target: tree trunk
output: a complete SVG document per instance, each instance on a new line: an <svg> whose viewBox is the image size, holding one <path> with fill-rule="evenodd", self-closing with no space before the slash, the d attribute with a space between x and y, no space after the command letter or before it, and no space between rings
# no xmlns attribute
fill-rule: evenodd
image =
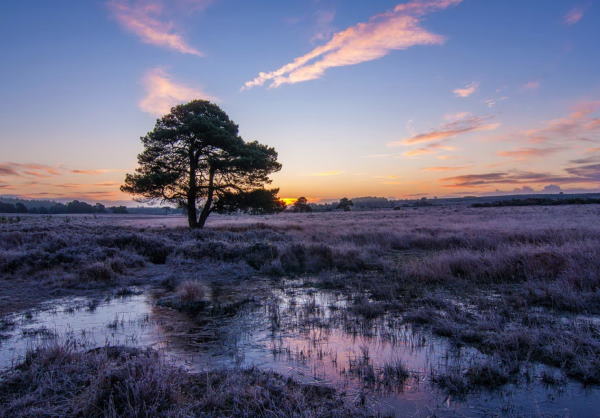
<svg viewBox="0 0 600 418"><path fill-rule="evenodd" d="M190 156L189 185L189 189L187 195L187 209L188 223L190 228L198 228L197 213L196 203L197 195L198 191L197 190L196 178L197 162L192 151L190 151Z"/></svg>
<svg viewBox="0 0 600 418"><path fill-rule="evenodd" d="M188 222L190 228L198 228L197 213L195 202L195 198L190 204L190 199L188 198L187 206L187 210Z"/></svg>
<svg viewBox="0 0 600 418"><path fill-rule="evenodd" d="M214 193L214 171L211 167L209 174L209 182L208 187L207 198L202 211L199 218L197 227L203 228L210 213L212 209L212 204Z"/></svg>

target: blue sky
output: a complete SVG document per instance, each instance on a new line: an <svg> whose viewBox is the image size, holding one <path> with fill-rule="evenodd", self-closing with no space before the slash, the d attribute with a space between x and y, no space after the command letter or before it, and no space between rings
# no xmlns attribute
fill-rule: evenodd
<svg viewBox="0 0 600 418"><path fill-rule="evenodd" d="M139 137L151 129L156 118L173 104L202 97L216 101L240 126L242 137L275 146L284 169L273 178L285 197L304 195L317 199L364 195L403 197L541 190L600 190L600 71L600 1L471 0L355 1L300 0L282 1L201 0L9 1L0 4L0 32L4 65L0 67L0 123L0 192L44 198L80 198L103 201L128 199L117 190L126 172L133 170L141 148Z"/></svg>

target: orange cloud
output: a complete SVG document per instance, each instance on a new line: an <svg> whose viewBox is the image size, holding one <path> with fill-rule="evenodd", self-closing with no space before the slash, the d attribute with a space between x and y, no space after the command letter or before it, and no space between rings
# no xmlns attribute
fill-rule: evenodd
<svg viewBox="0 0 600 418"><path fill-rule="evenodd" d="M254 79L245 83L242 89L246 89L263 85L268 82L270 87L278 87L284 84L292 84L320 78L330 68L353 65L382 58L393 50L402 50L417 45L438 45L444 43L445 37L429 32L420 26L420 17L431 12L459 4L463 0L414 0L408 3L398 5L391 11L374 16L366 22L357 24L334 34L330 41L274 71L268 73L262 72Z"/></svg>
<svg viewBox="0 0 600 418"><path fill-rule="evenodd" d="M531 142L544 142L555 137L562 139L580 139L587 134L600 131L600 117L592 117L591 115L600 109L600 101L589 101L581 103L574 107L571 113L567 116L551 120L545 123L546 127L527 130L523 132Z"/></svg>
<svg viewBox="0 0 600 418"><path fill-rule="evenodd" d="M61 173L59 168L41 164L29 163L22 163L6 162L0 164L0 176L21 176L44 177L48 177L60 175Z"/></svg>
<svg viewBox="0 0 600 418"><path fill-rule="evenodd" d="M97 175L109 173L114 172L121 172L126 170L118 169L73 169L69 172L73 174L88 175Z"/></svg>
<svg viewBox="0 0 600 418"><path fill-rule="evenodd" d="M575 7L569 11L563 18L563 22L568 25L572 25L577 23L582 19L584 15L584 11L583 8L579 7Z"/></svg>
<svg viewBox="0 0 600 418"><path fill-rule="evenodd" d="M169 75L163 69L156 68L149 71L145 76L143 80L146 90L146 96L140 100L139 105L140 109L148 113L158 116L168 113L173 106L196 99L215 100L199 89L186 86L172 81Z"/></svg>
<svg viewBox="0 0 600 418"><path fill-rule="evenodd" d="M498 156L511 158L519 160L525 160L531 158L540 157L555 153L559 151L564 150L564 147L552 147L550 148L522 148L514 150L504 151L498 152Z"/></svg>
<svg viewBox="0 0 600 418"><path fill-rule="evenodd" d="M497 129L500 125L499 123L488 123L491 117L478 117L474 116L444 124L439 128L430 132L416 135L399 141L394 141L387 144L387 145L392 147L402 145L410 145L420 143L438 141L458 136L458 135L468 133L482 131L488 131Z"/></svg>
<svg viewBox="0 0 600 418"><path fill-rule="evenodd" d="M159 20L163 12L163 5L159 1L143 0L113 0L108 3L109 8L116 19L122 26L139 37L142 42L171 49L186 54L201 56L201 52L188 44L181 36L173 31L173 23Z"/></svg>
<svg viewBox="0 0 600 418"><path fill-rule="evenodd" d="M480 83L476 82L472 82L468 84L463 88L458 88L453 90L453 93L458 97L464 98L468 97L474 93L478 88Z"/></svg>

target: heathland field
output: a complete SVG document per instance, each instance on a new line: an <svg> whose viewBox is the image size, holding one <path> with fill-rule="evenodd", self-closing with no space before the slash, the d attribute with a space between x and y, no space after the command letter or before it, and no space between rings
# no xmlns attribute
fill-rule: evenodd
<svg viewBox="0 0 600 418"><path fill-rule="evenodd" d="M91 416L243 416L454 415L540 415L593 416L600 404L600 205L475 208L451 206L365 212L287 213L270 216L211 216L205 229L189 230L181 217L119 216L5 216L0 218L0 416L72 415Z"/></svg>

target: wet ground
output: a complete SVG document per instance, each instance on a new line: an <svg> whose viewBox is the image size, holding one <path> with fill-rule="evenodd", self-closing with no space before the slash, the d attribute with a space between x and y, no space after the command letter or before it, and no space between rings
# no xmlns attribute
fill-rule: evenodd
<svg viewBox="0 0 600 418"><path fill-rule="evenodd" d="M369 403L376 411L404 416L493 416L498 415L521 416L600 416L600 390L569 381L556 385L547 385L539 379L543 372L556 373L542 366L534 365L524 366L517 381L494 390L479 389L465 396L451 396L431 383L433 377L454 370L464 370L471 365L490 360L473 348L452 346L448 341L403 323L401 316L380 315L370 320L347 309L361 295L349 295L306 288L297 282L288 282L280 289L273 290L257 303L248 303L233 316L205 316L191 320L188 315L158 305L149 292L106 300L74 298L55 301L40 310L8 316L0 328L0 368L7 368L19 361L28 348L58 339L70 338L88 348L111 344L154 348L164 353L167 358L193 371L221 368L253 366L278 372L304 382L313 382L333 386L357 401Z"/></svg>

